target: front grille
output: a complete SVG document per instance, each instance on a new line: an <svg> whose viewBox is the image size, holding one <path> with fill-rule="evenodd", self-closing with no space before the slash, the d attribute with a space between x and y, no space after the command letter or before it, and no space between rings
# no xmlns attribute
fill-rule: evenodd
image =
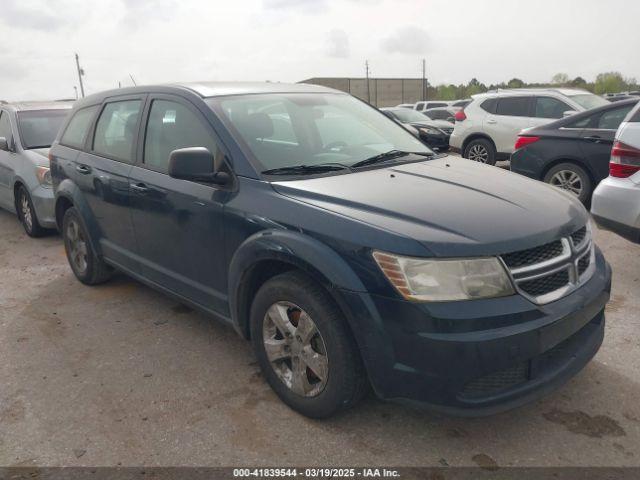
<svg viewBox="0 0 640 480"><path fill-rule="evenodd" d="M529 249L502 255L502 258L507 266L511 269L537 264L554 258L561 255L563 251L562 241L558 240L547 244Z"/></svg>
<svg viewBox="0 0 640 480"><path fill-rule="evenodd" d="M539 304L547 303L554 301L576 289L590 277L594 270L592 263L593 247L588 226L584 226L567 236L541 246L515 252L508 253L501 256L504 263L509 270L519 292L530 300Z"/></svg>
<svg viewBox="0 0 640 480"><path fill-rule="evenodd" d="M521 282L519 285L520 289L532 297L542 296L555 291L567 285L570 279L568 270L563 270L556 273L546 276L527 281Z"/></svg>
<svg viewBox="0 0 640 480"><path fill-rule="evenodd" d="M588 254L584 256L578 261L578 274L581 275L587 270L590 265L591 261L591 256L592 255Z"/></svg>
<svg viewBox="0 0 640 480"><path fill-rule="evenodd" d="M580 229L572 234L571 237L574 246L578 246L582 244L582 243L586 237L587 234L587 230L586 226Z"/></svg>
<svg viewBox="0 0 640 480"><path fill-rule="evenodd" d="M527 381L529 369L528 362L521 362L513 367L490 374L476 379L466 384L459 397L468 398L476 398L488 396L517 385Z"/></svg>
<svg viewBox="0 0 640 480"><path fill-rule="evenodd" d="M442 128L441 130L447 134L451 135L454 129L452 128Z"/></svg>

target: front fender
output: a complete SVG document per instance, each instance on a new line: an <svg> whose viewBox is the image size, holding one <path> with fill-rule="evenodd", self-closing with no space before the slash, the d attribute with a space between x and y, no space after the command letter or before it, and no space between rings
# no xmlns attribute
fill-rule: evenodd
<svg viewBox="0 0 640 480"><path fill-rule="evenodd" d="M85 199L80 190L74 182L69 179L65 179L56 187L55 198L55 205L56 223L58 223L58 228L62 231L62 218L58 218L59 206L63 199L70 201L73 206L79 212L82 219L89 234L89 241L93 249L98 255L102 255L99 239L101 234L100 229L91 209Z"/></svg>
<svg viewBox="0 0 640 480"><path fill-rule="evenodd" d="M240 314L240 293L242 284L246 279L253 266L264 260L276 260L288 263L306 272L329 288L362 292L367 291L359 278L338 253L318 240L298 232L283 230L266 230L257 233L246 239L236 251L230 263L228 280L230 309L233 322L237 330L243 332L246 326Z"/></svg>

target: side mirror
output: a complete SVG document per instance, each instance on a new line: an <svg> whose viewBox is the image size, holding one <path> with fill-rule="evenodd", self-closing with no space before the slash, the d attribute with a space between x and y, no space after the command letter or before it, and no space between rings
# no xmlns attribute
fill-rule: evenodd
<svg viewBox="0 0 640 480"><path fill-rule="evenodd" d="M573 115L577 113L575 110L568 110L563 112L563 118L565 118Z"/></svg>
<svg viewBox="0 0 640 480"><path fill-rule="evenodd" d="M6 138L4 137L0 137L0 150L5 151L10 151L8 142Z"/></svg>
<svg viewBox="0 0 640 480"><path fill-rule="evenodd" d="M168 174L173 178L224 185L229 183L231 179L230 175L225 172L216 172L214 166L214 156L207 148L201 147L191 147L171 151L169 158Z"/></svg>
<svg viewBox="0 0 640 480"><path fill-rule="evenodd" d="M449 117L448 116L447 121L451 123L455 123L455 117Z"/></svg>

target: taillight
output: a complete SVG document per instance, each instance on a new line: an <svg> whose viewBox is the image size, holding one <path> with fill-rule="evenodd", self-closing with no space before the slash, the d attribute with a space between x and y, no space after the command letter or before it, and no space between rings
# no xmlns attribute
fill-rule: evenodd
<svg viewBox="0 0 640 480"><path fill-rule="evenodd" d="M463 109L457 111L454 116L456 122L461 122L467 119L467 117Z"/></svg>
<svg viewBox="0 0 640 480"><path fill-rule="evenodd" d="M517 150L536 142L540 140L540 137L536 136L519 136L516 141L514 149Z"/></svg>
<svg viewBox="0 0 640 480"><path fill-rule="evenodd" d="M621 142L615 142L611 154L610 165L610 176L620 178L626 178L640 171L640 149L628 145Z"/></svg>

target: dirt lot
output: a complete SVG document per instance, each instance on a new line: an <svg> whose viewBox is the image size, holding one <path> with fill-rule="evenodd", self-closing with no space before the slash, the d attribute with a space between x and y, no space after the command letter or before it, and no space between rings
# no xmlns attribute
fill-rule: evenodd
<svg viewBox="0 0 640 480"><path fill-rule="evenodd" d="M597 231L596 238L614 269L614 292L607 311L607 333L603 348L586 369L561 390L539 402L499 416L471 420L442 417L370 398L356 409L330 421L312 421L297 415L280 402L263 381L249 346L230 329L123 276L101 287L88 288L74 280L57 235L38 240L27 238L13 215L0 211L0 465L328 465L502 465L640 465L640 248L610 233Z"/></svg>

